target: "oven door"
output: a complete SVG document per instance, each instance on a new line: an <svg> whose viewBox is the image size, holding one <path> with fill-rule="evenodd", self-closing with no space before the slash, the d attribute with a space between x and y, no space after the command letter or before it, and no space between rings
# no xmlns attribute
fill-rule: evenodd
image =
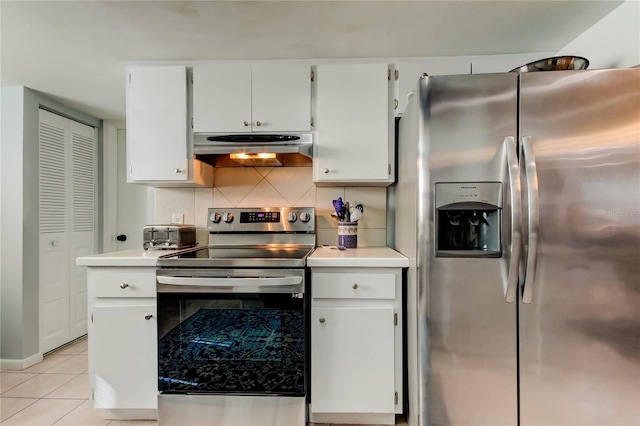
<svg viewBox="0 0 640 426"><path fill-rule="evenodd" d="M159 269L157 275L158 309L158 389L161 394L279 395L284 396L305 396L306 359L305 286L305 269Z"/></svg>

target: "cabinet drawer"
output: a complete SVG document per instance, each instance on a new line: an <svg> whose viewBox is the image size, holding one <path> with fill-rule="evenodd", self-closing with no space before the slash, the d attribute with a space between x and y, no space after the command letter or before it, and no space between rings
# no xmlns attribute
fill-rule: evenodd
<svg viewBox="0 0 640 426"><path fill-rule="evenodd" d="M95 297L102 298L135 297L156 298L156 283L155 268L91 268L88 272L89 276L88 282L95 287L89 290Z"/></svg>
<svg viewBox="0 0 640 426"><path fill-rule="evenodd" d="M341 273L312 273L312 294L314 299L324 298L357 299L395 299L396 295L395 283L396 275L393 273L359 273L355 274Z"/></svg>

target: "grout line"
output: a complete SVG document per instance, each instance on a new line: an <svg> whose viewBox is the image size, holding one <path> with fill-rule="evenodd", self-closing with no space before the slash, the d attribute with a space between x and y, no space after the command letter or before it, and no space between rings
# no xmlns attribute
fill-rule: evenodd
<svg viewBox="0 0 640 426"><path fill-rule="evenodd" d="M2 422L4 422L10 419L27 408L34 404L41 399L37 398L34 398L20 397L18 398L27 399L35 399L31 403L19 410L15 413L7 418ZM0 397L0 399L3 398L14 398L12 397Z"/></svg>

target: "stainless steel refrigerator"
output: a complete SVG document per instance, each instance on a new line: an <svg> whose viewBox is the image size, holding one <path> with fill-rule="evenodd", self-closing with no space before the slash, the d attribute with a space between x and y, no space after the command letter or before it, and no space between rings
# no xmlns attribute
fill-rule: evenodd
<svg viewBox="0 0 640 426"><path fill-rule="evenodd" d="M640 69L621 69L422 77L399 124L395 247L412 262L407 277L409 424L426 425L640 425Z"/></svg>

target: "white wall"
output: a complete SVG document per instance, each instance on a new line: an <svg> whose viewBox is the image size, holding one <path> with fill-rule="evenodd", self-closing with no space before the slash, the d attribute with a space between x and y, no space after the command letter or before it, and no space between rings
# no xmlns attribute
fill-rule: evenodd
<svg viewBox="0 0 640 426"><path fill-rule="evenodd" d="M0 225L2 230L0 266L1 314L0 331L0 358L22 358L24 353L24 326L22 309L23 303L22 286L23 240L22 236L23 222L23 182L21 178L23 171L23 133L24 89L20 87L1 88L0 96L2 104L1 111L1 159L0 178L2 206Z"/></svg>
<svg viewBox="0 0 640 426"><path fill-rule="evenodd" d="M589 69L619 68L632 67L640 64L640 0L627 0L617 8L558 52L557 55L574 55L586 57L590 62Z"/></svg>

